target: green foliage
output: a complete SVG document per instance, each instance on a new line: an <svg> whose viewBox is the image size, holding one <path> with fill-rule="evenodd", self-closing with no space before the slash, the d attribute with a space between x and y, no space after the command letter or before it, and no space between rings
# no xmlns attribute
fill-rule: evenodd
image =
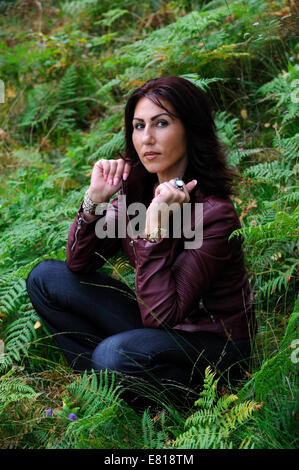
<svg viewBox="0 0 299 470"><path fill-rule="evenodd" d="M12 368L10 371L0 377L0 416L4 412L5 408L14 403L19 403L20 401L29 400L31 401L37 397L38 395L32 387L25 383L22 379L15 376L16 371Z"/></svg>
<svg viewBox="0 0 299 470"><path fill-rule="evenodd" d="M35 128L45 125L49 127L51 132L56 131L69 131L73 129L83 121L88 114L89 110L85 103L91 98L79 95L84 89L84 85L88 84L88 71L84 70L78 72L75 65L71 65L66 71L57 88L50 84L41 84L34 87L32 91L28 93L28 100L26 108L19 126ZM83 76L85 83L82 84Z"/></svg>
<svg viewBox="0 0 299 470"><path fill-rule="evenodd" d="M258 400L271 400L273 396L273 393L280 384L282 380L282 377L290 377L292 375L296 376L298 370L296 354L292 353L292 349L296 346L299 335L299 295L295 304L293 313L291 314L289 322L283 338L280 344L279 350L275 355L275 356L265 361L260 370L256 372L254 376L244 389L242 393L245 393L245 391L254 381L255 389L255 394Z"/></svg>
<svg viewBox="0 0 299 470"><path fill-rule="evenodd" d="M269 82L264 85L259 89L259 93L265 97L264 99L269 99L276 102L272 110L279 114L282 114L282 124L284 125L291 123L294 119L298 118L299 106L298 91L295 90L298 88L299 65L288 64L288 72L283 72Z"/></svg>
<svg viewBox="0 0 299 470"><path fill-rule="evenodd" d="M247 430L247 434L251 433L256 448L292 448L294 449L298 447L298 436L296 419L294 419L298 414L298 370L299 304L299 297L297 297L293 313L291 315L283 338L280 343L278 352L263 363L261 368L256 372L243 389L239 391L239 396L243 401L254 389L255 399L263 401L262 416L258 416L255 425L251 425Z"/></svg>
<svg viewBox="0 0 299 470"><path fill-rule="evenodd" d="M83 376L78 378L66 387L66 395L63 402L63 408L56 414L59 418L68 423L65 429L65 436L57 442L55 438L51 440L50 448L69 448L70 444L74 448L82 448L88 443L93 447L100 447L103 445L113 448L115 441L122 439L124 434L120 423L127 405L120 399L121 387L115 384L115 376L106 370L97 376L94 371L90 373L85 372ZM73 421L69 422L69 412L73 413L78 417Z"/></svg>
<svg viewBox="0 0 299 470"><path fill-rule="evenodd" d="M203 389L198 400L194 403L199 409L187 418L185 424L185 432L180 435L173 443L173 447L187 449L218 449L235 448L233 440L233 435L238 427L249 420L252 416L257 404L252 401L237 402L238 396L233 394L229 395L224 395L217 399L217 394L216 390L218 379L215 380L215 375L208 366L206 367ZM246 448L250 447L250 438L245 442L241 442L238 447Z"/></svg>

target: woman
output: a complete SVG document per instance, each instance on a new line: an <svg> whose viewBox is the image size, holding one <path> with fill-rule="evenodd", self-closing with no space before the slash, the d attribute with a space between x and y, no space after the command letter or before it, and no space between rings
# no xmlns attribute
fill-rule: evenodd
<svg viewBox="0 0 299 470"><path fill-rule="evenodd" d="M201 383L206 366L210 365L222 376L231 379L240 377L242 373L241 363L250 356L252 335L255 329L255 318L252 303L252 296L244 263L241 241L235 238L228 240L231 233L240 227L239 219L229 196L232 192L232 174L226 164L207 99L200 89L187 80L177 77L164 77L149 81L130 96L125 109L125 154L117 160L99 160L94 166L89 187L69 232L66 263L56 260L45 260L34 267L27 280L27 287L32 303L48 328L54 335L72 367L80 371L88 369L103 370L108 369L155 384L172 382L194 387ZM135 271L135 292L123 283L97 270L120 249L124 250ZM134 203L142 203L146 209L144 225L135 236L128 230L111 234L103 238L105 230L112 221L119 221L122 213L129 228ZM187 205L191 208L191 233L201 227L201 243L186 245L186 232L175 233L171 223ZM200 218L195 217L195 209L198 205L202 210ZM105 214L97 209L106 208L113 195L113 200ZM121 213L120 206L125 196L126 210Z"/></svg>

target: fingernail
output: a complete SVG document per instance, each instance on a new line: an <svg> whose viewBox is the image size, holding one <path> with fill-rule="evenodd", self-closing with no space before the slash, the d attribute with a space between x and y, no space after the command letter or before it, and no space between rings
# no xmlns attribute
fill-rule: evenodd
<svg viewBox="0 0 299 470"><path fill-rule="evenodd" d="M109 185L112 185L113 183L113 179L109 179Z"/></svg>
<svg viewBox="0 0 299 470"><path fill-rule="evenodd" d="M197 184L197 180L192 180L195 182L195 186Z"/></svg>
<svg viewBox="0 0 299 470"><path fill-rule="evenodd" d="M123 176L123 180L125 181L127 179L128 175L128 173L124 173Z"/></svg>
<svg viewBox="0 0 299 470"><path fill-rule="evenodd" d="M106 174L104 174L104 180L106 181L108 177L108 175Z"/></svg>
<svg viewBox="0 0 299 470"><path fill-rule="evenodd" d="M119 179L118 177L115 177L113 181L113 183L115 186L118 185Z"/></svg>

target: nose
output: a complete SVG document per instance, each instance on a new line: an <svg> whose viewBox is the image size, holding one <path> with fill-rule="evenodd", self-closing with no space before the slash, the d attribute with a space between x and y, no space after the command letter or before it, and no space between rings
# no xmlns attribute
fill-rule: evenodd
<svg viewBox="0 0 299 470"><path fill-rule="evenodd" d="M153 128L152 130L151 126L145 126L142 135L142 140L143 144L152 144L155 142L155 138Z"/></svg>

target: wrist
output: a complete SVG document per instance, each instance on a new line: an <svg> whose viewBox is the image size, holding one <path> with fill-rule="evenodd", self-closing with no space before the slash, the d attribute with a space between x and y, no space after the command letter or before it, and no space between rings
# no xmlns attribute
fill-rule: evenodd
<svg viewBox="0 0 299 470"><path fill-rule="evenodd" d="M88 214L94 216L96 213L97 207L101 204L107 204L107 202L103 201L99 201L91 199L89 192L89 190L87 190L85 194L84 199L82 205L82 209L83 207L84 214ZM89 219L91 220L90 216Z"/></svg>
<svg viewBox="0 0 299 470"><path fill-rule="evenodd" d="M109 200L109 198L104 198L103 195L99 194L99 192L92 190L91 187L89 187L85 194L87 194L89 198L94 204L98 204L106 202L110 201Z"/></svg>

